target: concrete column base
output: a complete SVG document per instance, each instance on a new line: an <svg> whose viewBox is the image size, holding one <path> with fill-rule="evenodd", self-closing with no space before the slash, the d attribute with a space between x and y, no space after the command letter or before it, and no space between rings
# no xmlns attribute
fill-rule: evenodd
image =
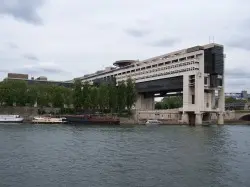
<svg viewBox="0 0 250 187"><path fill-rule="evenodd" d="M201 113L196 113L195 118L195 125L202 125L202 117Z"/></svg>
<svg viewBox="0 0 250 187"><path fill-rule="evenodd" d="M224 123L224 118L223 113L219 113L218 116L218 122L217 120L218 125L223 125Z"/></svg>
<svg viewBox="0 0 250 187"><path fill-rule="evenodd" d="M185 124L189 124L189 118L188 113L183 113L182 116L182 123Z"/></svg>

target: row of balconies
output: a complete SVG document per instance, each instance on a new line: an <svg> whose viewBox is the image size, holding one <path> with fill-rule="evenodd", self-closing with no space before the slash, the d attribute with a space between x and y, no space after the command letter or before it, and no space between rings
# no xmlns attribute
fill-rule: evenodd
<svg viewBox="0 0 250 187"><path fill-rule="evenodd" d="M189 57L183 57L179 59L174 59L171 61L167 61L163 59L159 60L158 62L152 61L151 63L147 64L148 63L143 63L138 66L139 64L132 65L135 67L126 68L119 70L117 70L118 72L114 72L111 73L107 72L107 74L98 76L99 75L95 75L98 77L89 78L89 80L86 76L85 80L88 81L95 80L93 79L100 78L104 78L110 76L117 77L123 75L127 75L134 76L133 72L134 73L138 73L137 74L145 70L150 70L159 71L165 69L169 69L177 67L179 67L192 64L195 63L199 63L197 57L201 54L196 54L198 55L187 56ZM122 71L123 72L120 72L118 71Z"/></svg>
<svg viewBox="0 0 250 187"><path fill-rule="evenodd" d="M177 73L181 72L185 72L184 71L180 71L184 69L179 69L179 67L188 66L188 65L197 64L198 66L199 62L197 61L190 61L192 62L188 62L180 64L174 66L170 66L159 68L155 68L150 70L146 70L134 73L131 73L128 75L117 76L116 79L118 80L123 79L127 79L127 77L137 78L138 75L144 75L145 77L145 74L151 74L146 76L155 76L153 75L159 76L156 74L158 71L158 74L168 74L168 72L169 72L169 74ZM165 71L170 69L177 69L173 71L172 71ZM196 68L200 68L197 66L193 67ZM188 69L187 67L186 69ZM195 70L194 68L193 70Z"/></svg>
<svg viewBox="0 0 250 187"><path fill-rule="evenodd" d="M182 69L171 71L160 72L156 74L151 74L142 76L138 77L134 76L133 77L131 76L132 79L137 80L142 80L144 79L156 77L163 76L173 75L186 72L190 71L199 70L199 68L197 67L192 67L188 68ZM129 77L127 76L124 77L115 79L118 81L116 82L119 82L124 80L124 81Z"/></svg>

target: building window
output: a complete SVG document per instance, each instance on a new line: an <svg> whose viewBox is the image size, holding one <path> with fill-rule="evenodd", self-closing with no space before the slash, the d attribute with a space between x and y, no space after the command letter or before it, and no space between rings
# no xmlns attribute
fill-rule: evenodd
<svg viewBox="0 0 250 187"><path fill-rule="evenodd" d="M195 95L192 95L192 104L195 104Z"/></svg>
<svg viewBox="0 0 250 187"><path fill-rule="evenodd" d="M193 59L194 57L194 55L190 56L188 56L187 59Z"/></svg>
<svg viewBox="0 0 250 187"><path fill-rule="evenodd" d="M223 82L222 84L222 79L219 79L219 86L222 86Z"/></svg>
<svg viewBox="0 0 250 187"><path fill-rule="evenodd" d="M186 60L186 57L182 58L180 58L179 61L182 61Z"/></svg>
<svg viewBox="0 0 250 187"><path fill-rule="evenodd" d="M204 84L207 85L208 83L208 78L206 77L204 77Z"/></svg>

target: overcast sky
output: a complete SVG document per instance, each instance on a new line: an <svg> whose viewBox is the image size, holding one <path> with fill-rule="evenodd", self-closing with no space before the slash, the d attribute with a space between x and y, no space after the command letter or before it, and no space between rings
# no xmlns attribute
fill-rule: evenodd
<svg viewBox="0 0 250 187"><path fill-rule="evenodd" d="M4 78L8 72L27 73L31 76L46 76L51 80L69 80L87 73L91 73L110 65L115 61L121 59L137 59L142 60L183 48L209 43L209 36L214 36L214 42L225 45L226 61L226 92L239 91L243 89L250 91L250 17L249 9L250 5L249 0L223 0L212 0L208 1L192 0L187 1L179 0L93 0L0 0L0 79Z"/></svg>

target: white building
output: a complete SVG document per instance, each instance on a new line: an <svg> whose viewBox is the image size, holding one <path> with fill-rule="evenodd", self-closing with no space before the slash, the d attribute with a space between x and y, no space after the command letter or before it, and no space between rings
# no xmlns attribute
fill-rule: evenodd
<svg viewBox="0 0 250 187"><path fill-rule="evenodd" d="M201 124L203 114L212 113L218 114L218 124L224 124L223 116L225 103L224 100L224 53L223 46L215 43L211 43L206 45L193 47L169 53L141 61L122 60L113 64L119 67L113 68L109 67L102 71L99 71L93 74L81 77L80 78L83 82L88 81L93 84L95 83L115 81L118 83L122 81L126 81L128 77L130 77L135 80L138 93L138 99L135 107L137 111L150 111L154 110L154 93L160 93L164 94L169 92L176 91L183 91L183 108L179 109L182 113L182 121L189 124L192 117L196 124ZM215 101L215 94L218 93L219 99L218 105Z"/></svg>

